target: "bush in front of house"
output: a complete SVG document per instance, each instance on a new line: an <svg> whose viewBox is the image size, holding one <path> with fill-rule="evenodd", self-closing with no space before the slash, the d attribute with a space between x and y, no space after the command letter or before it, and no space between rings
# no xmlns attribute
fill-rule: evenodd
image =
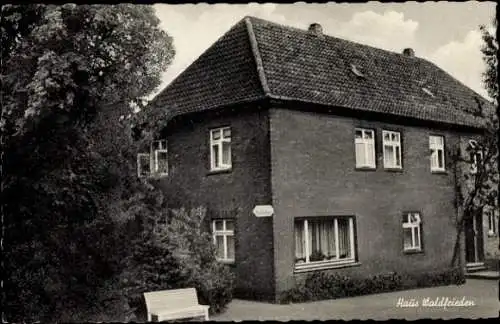
<svg viewBox="0 0 500 324"><path fill-rule="evenodd" d="M136 314L139 319L145 319L146 310L144 305L143 292L193 287L197 290L199 303L211 306L209 310L211 314L222 312L232 298L233 282L234 278L227 265L219 263L215 257L215 248L210 234L204 225L204 221L206 213L204 208L194 208L189 210L184 209L172 210L163 209L163 215L151 214L148 220L153 220L149 225L145 226L142 234L138 240L132 244L134 249L133 256L128 262L129 266L123 279L131 306L136 309Z"/></svg>
<svg viewBox="0 0 500 324"><path fill-rule="evenodd" d="M186 280L183 285L187 287L196 287L200 303L210 305L209 313L214 314L223 311L232 298L233 285L234 277L228 266L217 261L215 256L216 254L212 236L207 229L205 220L206 216L206 208L199 207L188 210L184 208L173 210L167 226L167 230L169 234L169 239L173 252L180 264L180 267Z"/></svg>
<svg viewBox="0 0 500 324"><path fill-rule="evenodd" d="M313 301L380 293L408 289L448 285L454 284L459 285L465 283L465 278L463 272L456 268L439 271L420 273L402 273L392 272L379 274L363 278L353 277L336 274L331 274L327 272L316 272L307 276L304 281L300 282L293 288L283 293L280 297L280 303L292 303Z"/></svg>

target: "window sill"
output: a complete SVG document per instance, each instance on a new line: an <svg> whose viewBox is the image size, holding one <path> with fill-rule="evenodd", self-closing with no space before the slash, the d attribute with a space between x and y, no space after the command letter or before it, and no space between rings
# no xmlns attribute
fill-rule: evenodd
<svg viewBox="0 0 500 324"><path fill-rule="evenodd" d="M384 171L390 172L394 172L401 173L403 172L403 168L384 168Z"/></svg>
<svg viewBox="0 0 500 324"><path fill-rule="evenodd" d="M230 173L232 172L232 168L229 168L225 169L219 169L211 170L207 172L207 175L214 175L219 174Z"/></svg>
<svg viewBox="0 0 500 324"><path fill-rule="evenodd" d="M229 260L217 259L217 262L228 265L233 265L235 264L235 260Z"/></svg>
<svg viewBox="0 0 500 324"><path fill-rule="evenodd" d="M318 263L305 264L295 265L294 269L294 273L300 273L319 270L335 269L342 268L359 266L362 264L361 263L354 261L344 261L346 262L338 263L334 262Z"/></svg>
<svg viewBox="0 0 500 324"><path fill-rule="evenodd" d="M376 167L355 167L355 170L358 171L376 171Z"/></svg>
<svg viewBox="0 0 500 324"><path fill-rule="evenodd" d="M489 231L488 230L487 236L489 237L493 237L497 236L495 232Z"/></svg>
<svg viewBox="0 0 500 324"><path fill-rule="evenodd" d="M431 170L431 173L434 174L439 174L446 175L449 173L445 170Z"/></svg>
<svg viewBox="0 0 500 324"><path fill-rule="evenodd" d="M403 253L407 255L418 254L422 254L425 252L421 249L407 249L409 250L404 250Z"/></svg>
<svg viewBox="0 0 500 324"><path fill-rule="evenodd" d="M148 174L150 175L139 176L140 179L151 180L159 179L168 177L168 174Z"/></svg>

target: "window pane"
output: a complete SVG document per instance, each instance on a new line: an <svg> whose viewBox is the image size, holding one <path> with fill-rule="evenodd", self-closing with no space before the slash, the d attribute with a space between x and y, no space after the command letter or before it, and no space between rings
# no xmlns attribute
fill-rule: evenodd
<svg viewBox="0 0 500 324"><path fill-rule="evenodd" d="M444 163L443 152L442 150L438 150L437 153L438 167L442 169L443 167L444 169Z"/></svg>
<svg viewBox="0 0 500 324"><path fill-rule="evenodd" d="M224 241L223 236L216 236L216 258L223 259L224 259Z"/></svg>
<svg viewBox="0 0 500 324"><path fill-rule="evenodd" d="M404 244L404 249L410 249L413 247L412 240L412 229L410 228L403 228Z"/></svg>
<svg viewBox="0 0 500 324"><path fill-rule="evenodd" d="M342 218L340 218L336 221L338 222L339 248L339 257L340 259L353 257L350 254L351 249L350 248L349 223L348 219Z"/></svg>
<svg viewBox="0 0 500 324"><path fill-rule="evenodd" d="M225 128L223 131L223 137L226 138L230 138L231 136L231 129L229 128Z"/></svg>
<svg viewBox="0 0 500 324"><path fill-rule="evenodd" d="M216 168L220 166L219 155L219 145L213 145L212 148L212 155L213 167L215 167Z"/></svg>
<svg viewBox="0 0 500 324"><path fill-rule="evenodd" d="M356 130L355 133L355 138L360 139L362 138L362 130Z"/></svg>
<svg viewBox="0 0 500 324"><path fill-rule="evenodd" d="M390 141L390 133L386 132L385 131L383 136L385 137L383 137L384 141Z"/></svg>
<svg viewBox="0 0 500 324"><path fill-rule="evenodd" d="M413 213L411 213L410 216L410 223L416 223L418 222L417 215Z"/></svg>
<svg viewBox="0 0 500 324"><path fill-rule="evenodd" d="M234 236L230 235L229 234L226 238L227 242L227 254L228 252L227 258L233 260L234 260L235 256L235 249Z"/></svg>
<svg viewBox="0 0 500 324"><path fill-rule="evenodd" d="M322 221L317 220L308 222L309 232L309 239L310 253L309 258L310 262L321 261L326 259L328 251L329 243L329 231L331 231L331 227L327 221Z"/></svg>
<svg viewBox="0 0 500 324"><path fill-rule="evenodd" d="M215 225L215 230L218 231L222 231L223 229L223 220L216 220L214 221Z"/></svg>
<svg viewBox="0 0 500 324"><path fill-rule="evenodd" d="M355 144L356 160L356 165L361 166L367 165L366 164L367 162L365 158L365 144L361 143L357 143Z"/></svg>
<svg viewBox="0 0 500 324"><path fill-rule="evenodd" d="M396 141L400 140L397 138L399 137L397 133L391 133L391 139L392 141Z"/></svg>
<svg viewBox="0 0 500 324"><path fill-rule="evenodd" d="M231 163L231 146L230 142L223 142L222 145L222 164L226 165L230 165Z"/></svg>
<svg viewBox="0 0 500 324"><path fill-rule="evenodd" d="M368 130L366 131L365 132L365 139L372 139L373 137L373 131L369 130Z"/></svg>
<svg viewBox="0 0 500 324"><path fill-rule="evenodd" d="M219 129L215 130L213 130L212 133L212 138L213 140L217 140L220 139L221 134L221 130Z"/></svg>
<svg viewBox="0 0 500 324"><path fill-rule="evenodd" d="M366 163L370 166L375 167L375 149L373 144L367 144L366 147L367 152L366 153Z"/></svg>
<svg viewBox="0 0 500 324"><path fill-rule="evenodd" d="M156 171L162 174L164 174L168 173L168 156L167 152L157 152L156 154L157 158L156 165L157 165L157 169Z"/></svg>
<svg viewBox="0 0 500 324"><path fill-rule="evenodd" d="M226 225L226 230L231 231L235 230L234 229L234 221L232 220L227 220L225 221Z"/></svg>
<svg viewBox="0 0 500 324"><path fill-rule="evenodd" d="M147 176L150 172L150 155L148 154L139 154L138 157L138 166L140 174L140 176Z"/></svg>
<svg viewBox="0 0 500 324"><path fill-rule="evenodd" d="M334 223L334 219L329 218L331 219L308 221L309 235L309 247L310 253L309 258L310 262L314 262L332 259L336 258L335 240Z"/></svg>
<svg viewBox="0 0 500 324"><path fill-rule="evenodd" d="M419 227L415 227L417 228L414 228L415 236L415 240L414 244L415 246L413 247L417 247L420 248L421 244L420 246L420 232Z"/></svg>
<svg viewBox="0 0 500 324"><path fill-rule="evenodd" d="M167 147L166 141L164 138L163 140L159 140L153 141L153 150L157 150L166 149Z"/></svg>
<svg viewBox="0 0 500 324"><path fill-rule="evenodd" d="M431 169L434 169L438 167L437 158L437 154L436 150L431 150L431 158L430 156L431 162Z"/></svg>
<svg viewBox="0 0 500 324"><path fill-rule="evenodd" d="M401 156L400 147L398 146L395 147L396 153L396 164L394 165L398 166L401 166Z"/></svg>
<svg viewBox="0 0 500 324"><path fill-rule="evenodd" d="M305 262L305 258L304 233L304 220L300 220L295 222L295 252L296 262Z"/></svg>
<svg viewBox="0 0 500 324"><path fill-rule="evenodd" d="M394 165L394 150L393 146L387 145L385 146L384 147L384 165L390 167Z"/></svg>

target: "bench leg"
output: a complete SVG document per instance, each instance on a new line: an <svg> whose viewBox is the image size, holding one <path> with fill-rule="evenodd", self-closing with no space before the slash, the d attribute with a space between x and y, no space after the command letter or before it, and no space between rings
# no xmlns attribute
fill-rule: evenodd
<svg viewBox="0 0 500 324"><path fill-rule="evenodd" d="M209 319L209 314L208 310L209 309L205 310L205 320L208 321Z"/></svg>

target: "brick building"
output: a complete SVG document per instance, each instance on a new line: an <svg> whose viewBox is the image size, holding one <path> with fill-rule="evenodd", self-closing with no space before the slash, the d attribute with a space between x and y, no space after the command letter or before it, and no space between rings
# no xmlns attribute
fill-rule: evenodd
<svg viewBox="0 0 500 324"><path fill-rule="evenodd" d="M455 181L450 153L477 136L484 124L477 111L490 104L485 99L430 62L420 58L410 49L395 53L324 35L319 24L312 24L308 31L287 27L252 17L246 17L235 25L208 49L153 100L151 106L160 117L159 138L154 155L139 156L139 174L148 174L150 167L163 174L159 184L181 205L202 205L208 207L211 227L221 262L229 263L237 275L236 294L250 298L274 300L284 291L313 271L330 271L359 276L394 271L430 271L450 267L456 234ZM254 215L255 206L264 211L272 210L272 215ZM481 262L484 255L475 255L467 263Z"/></svg>

